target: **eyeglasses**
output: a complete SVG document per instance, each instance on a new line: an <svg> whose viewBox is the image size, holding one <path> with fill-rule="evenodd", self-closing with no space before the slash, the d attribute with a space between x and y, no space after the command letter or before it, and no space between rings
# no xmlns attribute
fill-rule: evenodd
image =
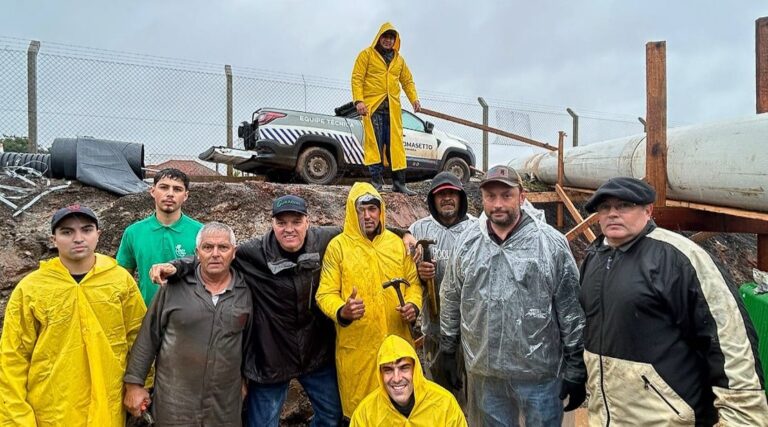
<svg viewBox="0 0 768 427"><path fill-rule="evenodd" d="M635 203L624 201L620 201L615 203L605 202L598 205L596 209L601 214L605 214L610 213L611 210L615 209L618 213L623 214L629 212L630 210L638 205Z"/></svg>

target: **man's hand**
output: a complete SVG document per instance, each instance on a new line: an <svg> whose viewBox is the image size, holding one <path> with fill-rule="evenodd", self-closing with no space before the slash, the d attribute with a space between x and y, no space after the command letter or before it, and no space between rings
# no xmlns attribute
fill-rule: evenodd
<svg viewBox="0 0 768 427"><path fill-rule="evenodd" d="M125 395L123 404L128 412L135 417L140 417L147 409L151 401L148 390L144 388L144 385L125 383Z"/></svg>
<svg viewBox="0 0 768 427"><path fill-rule="evenodd" d="M357 112L360 116L364 116L368 115L368 108L363 101L356 101L355 105Z"/></svg>
<svg viewBox="0 0 768 427"><path fill-rule="evenodd" d="M415 321L418 314L418 311L416 307L413 303L407 303L403 306L399 306L395 308L400 314L403 319L404 320L409 323L413 323Z"/></svg>
<svg viewBox="0 0 768 427"><path fill-rule="evenodd" d="M412 254L415 250L416 245L417 241L415 237L409 232L407 232L403 235L402 240L404 245L408 253Z"/></svg>
<svg viewBox="0 0 768 427"><path fill-rule="evenodd" d="M246 379L244 378L242 379L241 390L241 397L243 401L246 399L248 392L248 384Z"/></svg>
<svg viewBox="0 0 768 427"><path fill-rule="evenodd" d="M431 279L435 278L435 267L434 263L433 263L423 261L417 264L417 268L418 274L420 279L425 281Z"/></svg>
<svg viewBox="0 0 768 427"><path fill-rule="evenodd" d="M437 355L435 360L435 364L442 375L440 376L441 380L444 379L447 384L443 385L447 388L454 390L459 390L463 388L463 383L459 375L457 360L455 352L447 352L443 350L440 350Z"/></svg>
<svg viewBox="0 0 768 427"><path fill-rule="evenodd" d="M567 380L563 380L559 397L563 401L567 396L569 400L564 409L565 412L571 411L578 408L585 401L586 395L586 390L584 382L578 383Z"/></svg>
<svg viewBox="0 0 768 427"><path fill-rule="evenodd" d="M168 263L154 264L150 269L149 276L151 281L159 285L167 285L167 278L172 276L176 274L177 270L172 264Z"/></svg>
<svg viewBox="0 0 768 427"><path fill-rule="evenodd" d="M417 100L412 104L413 106L414 112L420 112L421 110L421 105L419 100Z"/></svg>
<svg viewBox="0 0 768 427"><path fill-rule="evenodd" d="M365 312L365 306L362 299L357 299L357 290L354 286L352 292L344 305L341 310L340 315L344 320L353 321L362 318Z"/></svg>

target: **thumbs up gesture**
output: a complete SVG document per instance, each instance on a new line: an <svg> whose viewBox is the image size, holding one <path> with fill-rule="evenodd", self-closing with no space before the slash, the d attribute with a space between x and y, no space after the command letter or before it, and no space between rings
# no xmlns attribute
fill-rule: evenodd
<svg viewBox="0 0 768 427"><path fill-rule="evenodd" d="M345 304L342 308L339 314L343 319L351 321L356 320L362 318L365 312L365 307L362 299L357 298L357 290L354 286L352 292L347 299Z"/></svg>

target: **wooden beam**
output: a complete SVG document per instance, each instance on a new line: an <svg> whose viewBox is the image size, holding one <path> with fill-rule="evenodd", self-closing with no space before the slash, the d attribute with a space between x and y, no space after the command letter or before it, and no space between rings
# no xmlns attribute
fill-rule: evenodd
<svg viewBox="0 0 768 427"><path fill-rule="evenodd" d="M577 208L572 203L563 189L560 185L556 184L555 189L558 194L570 213L577 223L582 223L584 220ZM589 228L585 228L583 232L589 243L592 243L596 238L593 232Z"/></svg>
<svg viewBox="0 0 768 427"><path fill-rule="evenodd" d="M758 114L768 112L768 17L762 17L756 20L756 38L755 42L756 64L756 110Z"/></svg>
<svg viewBox="0 0 768 427"><path fill-rule="evenodd" d="M646 83L647 111L646 118L647 122L646 147L646 180L656 191L655 206L665 206L666 199L667 179L666 167L667 163L667 142L666 138L667 118L666 69L666 45L664 41L646 43Z"/></svg>
<svg viewBox="0 0 768 427"><path fill-rule="evenodd" d="M512 139L552 151L556 151L556 148L551 145L519 135L488 126L480 124L425 108L421 108L419 112L428 115L478 129L493 133Z"/></svg>
<svg viewBox="0 0 768 427"><path fill-rule="evenodd" d="M546 192L526 192L525 194L527 200L534 204L545 203L560 203L562 200L558 194L554 191ZM589 194L571 192L567 189L564 189L573 203L574 202L584 202L589 199Z"/></svg>
<svg viewBox="0 0 768 427"><path fill-rule="evenodd" d="M564 142L565 132L559 130L558 137L558 147L557 170L557 185L562 192L562 188L564 179L564 167L563 158ZM562 203L558 203L557 208L556 216L558 229L562 229L564 225L564 211Z"/></svg>
<svg viewBox="0 0 768 427"><path fill-rule="evenodd" d="M708 232L698 232L688 238L694 242L699 244L720 233Z"/></svg>
<svg viewBox="0 0 768 427"><path fill-rule="evenodd" d="M577 225L572 229L566 233L566 237L569 242L573 240L579 236L585 229L589 230L589 227L593 224L598 221L597 213L593 213Z"/></svg>
<svg viewBox="0 0 768 427"><path fill-rule="evenodd" d="M264 182L266 177L264 175L244 176L189 176L190 182L217 182L234 183L251 181L256 182Z"/></svg>
<svg viewBox="0 0 768 427"><path fill-rule="evenodd" d="M742 233L768 234L768 222L761 220L749 218L737 217L730 215L681 207L668 207L662 207L654 208L653 217L656 223L660 226L673 231L696 231Z"/></svg>
<svg viewBox="0 0 768 427"><path fill-rule="evenodd" d="M768 233L764 234L757 234L757 269L764 271L768 271Z"/></svg>
<svg viewBox="0 0 768 427"><path fill-rule="evenodd" d="M703 211L726 214L733 217L754 219L768 222L768 213L759 212L727 207L704 204L684 201L668 200L667 202L667 206L672 207L680 207Z"/></svg>

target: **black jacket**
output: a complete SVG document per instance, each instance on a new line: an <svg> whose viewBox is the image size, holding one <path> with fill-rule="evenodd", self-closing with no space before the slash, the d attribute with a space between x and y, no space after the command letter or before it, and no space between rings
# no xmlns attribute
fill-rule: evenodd
<svg viewBox="0 0 768 427"><path fill-rule="evenodd" d="M659 228L650 220L639 236L616 249L605 245L602 236L590 246L581 268L580 302L586 314L586 327L584 331L585 353L588 375L590 421L595 420L603 425L622 425L642 423L646 425L712 425L718 421L718 412L724 425L763 425L768 415L755 333L739 297L708 254L684 236Z"/></svg>
<svg viewBox="0 0 768 427"><path fill-rule="evenodd" d="M302 253L295 262L285 258L281 253L273 231L238 245L235 259L232 265L235 270L242 273L245 281L252 293L254 307L252 333L247 339L243 372L249 380L264 384L271 384L284 382L334 363L335 332L333 323L316 306L315 299L324 253L330 240L342 231L339 227L309 227ZM173 261L175 266L183 268L187 259Z"/></svg>

